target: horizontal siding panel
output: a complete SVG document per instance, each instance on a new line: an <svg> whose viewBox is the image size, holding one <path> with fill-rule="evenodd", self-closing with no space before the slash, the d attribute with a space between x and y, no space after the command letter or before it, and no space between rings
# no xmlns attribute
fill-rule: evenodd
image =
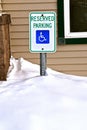
<svg viewBox="0 0 87 130"><path fill-rule="evenodd" d="M30 53L29 51L26 53L21 52L23 53L13 53L13 56L17 58L24 57L22 58L26 58L29 59L27 58L31 59L29 58L33 59L40 58L40 54L36 53Z"/></svg>
<svg viewBox="0 0 87 130"><path fill-rule="evenodd" d="M24 25L29 24L29 22L28 18L14 18L11 20L11 24L14 25Z"/></svg>
<svg viewBox="0 0 87 130"><path fill-rule="evenodd" d="M11 38L16 38L14 39L21 38L23 39L24 38L29 38L29 33L27 32L15 32L17 33L13 33L9 34L11 35Z"/></svg>
<svg viewBox="0 0 87 130"><path fill-rule="evenodd" d="M16 26L18 25L14 26L16 25L12 26L11 25L10 32L14 33L15 32L26 32L27 31L28 33L29 29L29 25L20 25Z"/></svg>
<svg viewBox="0 0 87 130"><path fill-rule="evenodd" d="M47 59L51 59L55 58L53 59L64 58L68 58L66 59L71 58L77 58L79 61L79 58L87 58L87 52L82 52L84 53L78 52L71 52L73 53L69 52L64 52L66 53L62 52L59 53L59 55L57 51L56 53L47 53ZM26 58L31 57L30 53L26 52L26 53L21 52L23 53L16 53L15 55L20 55L25 58L26 55ZM22 47L20 46L19 46L17 47ZM20 40L19 39L19 41L20 41ZM22 42L22 41L21 40L21 42ZM23 42L23 44L24 44L24 43ZM37 55L37 54L36 53L36 55ZM16 57L17 57L18 56L16 56ZM52 63L52 65L53 65L53 64Z"/></svg>
<svg viewBox="0 0 87 130"><path fill-rule="evenodd" d="M25 59L28 60L28 61L36 64L40 64L40 59L38 58L33 58L35 59L30 58L26 59L28 58Z"/></svg>
<svg viewBox="0 0 87 130"><path fill-rule="evenodd" d="M3 3L14 3L12 4L17 3L21 3L19 4L24 3L22 4L27 3L41 3L46 2L44 3L49 2L56 2L56 0L43 0L45 1L41 0L3 0Z"/></svg>
<svg viewBox="0 0 87 130"><path fill-rule="evenodd" d="M17 46L20 47L21 45L24 46L22 45L27 46L29 45L29 38L25 39L26 38L22 39L24 38L20 39L19 37L19 39L11 38L11 43L9 43L13 46ZM20 43L20 44L19 45L19 43Z"/></svg>
<svg viewBox="0 0 87 130"><path fill-rule="evenodd" d="M57 50L57 52L52 54L51 53L46 56L49 58L70 58L68 57L72 58L76 57L74 58L79 58L82 57L80 58L85 57L87 58L87 51L74 51L70 52L72 51L69 51L65 52L67 51L62 52Z"/></svg>
<svg viewBox="0 0 87 130"><path fill-rule="evenodd" d="M86 70L87 72L87 63L86 65L82 64L84 65L72 65L74 66L70 65L56 65L52 64L54 65L47 65L51 68L54 68L59 71L72 71L70 70L75 71L79 71L77 70L81 71L84 70L82 71Z"/></svg>
<svg viewBox="0 0 87 130"><path fill-rule="evenodd" d="M20 47L16 46L11 46L11 51L13 52L17 52L15 53L20 52L18 53L23 52L28 52L29 51L29 47L27 46L18 46Z"/></svg>
<svg viewBox="0 0 87 130"><path fill-rule="evenodd" d="M11 18L20 18L18 17L22 18L26 17L25 18L29 16L29 12L30 14L31 10L24 10L18 11L10 10L12 11L6 10L7 13L11 14ZM57 10L55 9L51 9L51 11L57 12ZM50 11L48 8L46 11ZM36 11L35 9L34 11ZM38 10L37 9L37 11L38 11Z"/></svg>
<svg viewBox="0 0 87 130"><path fill-rule="evenodd" d="M87 71L67 71L63 73L70 74L80 76L86 76L87 78Z"/></svg>
<svg viewBox="0 0 87 130"><path fill-rule="evenodd" d="M9 14L11 14L11 18L20 18L18 17L22 18L26 17L25 18L29 16L29 12L31 11L27 10L29 11L24 10L26 11L23 10L19 11L10 10L12 11L7 10L5 11Z"/></svg>
<svg viewBox="0 0 87 130"><path fill-rule="evenodd" d="M56 59L52 58L54 59L48 59L47 63L48 61L48 64L52 64L52 62L55 66L55 64L59 65L58 64L62 65L67 64L65 65L70 64L70 65L77 64L87 64L87 58L57 58L59 59L55 58Z"/></svg>
<svg viewBox="0 0 87 130"><path fill-rule="evenodd" d="M87 51L87 44L81 44L79 45L75 44L77 45L73 44L71 45L58 45L58 51L64 51L62 52L67 51L83 51L81 50L86 51Z"/></svg>
<svg viewBox="0 0 87 130"><path fill-rule="evenodd" d="M80 70L72 70L74 69L69 70L65 70L63 69L59 70L58 66L57 68L53 66L48 65L47 67L59 72L72 75L81 76L86 76L87 78L87 70L82 70L84 69ZM73 64L72 67L73 69Z"/></svg>
<svg viewBox="0 0 87 130"><path fill-rule="evenodd" d="M55 9L56 7L56 3L49 3L51 4L47 3L43 3L41 6L41 2L39 5L38 3L34 4L30 4L26 3L28 4L3 4L3 7L4 11L9 10L18 10L16 11L20 10L18 11L23 10L38 10L45 9L43 10L51 9Z"/></svg>

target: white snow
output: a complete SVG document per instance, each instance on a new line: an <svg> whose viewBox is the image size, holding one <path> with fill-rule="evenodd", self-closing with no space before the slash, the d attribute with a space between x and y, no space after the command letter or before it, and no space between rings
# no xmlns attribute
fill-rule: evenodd
<svg viewBox="0 0 87 130"><path fill-rule="evenodd" d="M8 74L7 77L7 81L0 81L0 130L87 130L87 77L85 77L69 75L57 72L48 68L47 71L47 75L45 76L40 76L39 71L40 69L38 65L30 63L22 58L21 58L17 60L13 57L12 57L10 62L11 64L9 68Z"/></svg>

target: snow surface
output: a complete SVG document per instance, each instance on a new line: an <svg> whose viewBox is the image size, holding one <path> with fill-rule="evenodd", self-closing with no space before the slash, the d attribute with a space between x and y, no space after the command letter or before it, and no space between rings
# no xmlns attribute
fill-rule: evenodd
<svg viewBox="0 0 87 130"><path fill-rule="evenodd" d="M30 63L22 58L20 58L17 60L12 57L10 63L11 64L9 68L7 77L7 81L0 81L0 130L87 130L87 77L85 77L69 75L57 72L48 68L47 71L47 75L45 76L40 76L39 71L40 69L38 65Z"/></svg>

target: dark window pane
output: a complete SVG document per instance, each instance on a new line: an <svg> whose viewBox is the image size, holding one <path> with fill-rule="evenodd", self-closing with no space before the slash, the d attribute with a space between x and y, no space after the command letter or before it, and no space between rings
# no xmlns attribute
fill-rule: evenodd
<svg viewBox="0 0 87 130"><path fill-rule="evenodd" d="M87 32L87 0L70 0L70 32Z"/></svg>

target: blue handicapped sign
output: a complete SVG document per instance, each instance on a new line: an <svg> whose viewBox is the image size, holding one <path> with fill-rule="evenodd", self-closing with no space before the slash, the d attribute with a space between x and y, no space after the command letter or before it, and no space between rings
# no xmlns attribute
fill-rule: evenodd
<svg viewBox="0 0 87 130"><path fill-rule="evenodd" d="M49 30L36 30L36 44L49 44L49 40L50 38L49 34Z"/></svg>

